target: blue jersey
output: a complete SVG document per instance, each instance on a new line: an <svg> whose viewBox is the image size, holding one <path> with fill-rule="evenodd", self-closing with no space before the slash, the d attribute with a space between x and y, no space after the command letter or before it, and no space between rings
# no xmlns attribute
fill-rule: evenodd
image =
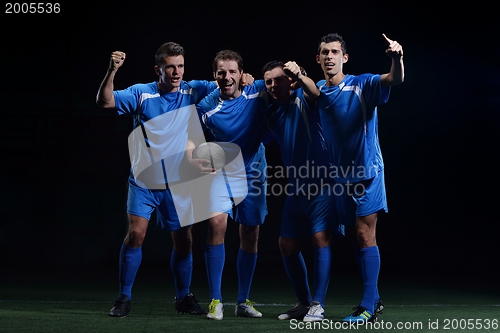
<svg viewBox="0 0 500 333"><path fill-rule="evenodd" d="M355 182L375 177L384 167L378 136L378 125L377 106L387 102L391 88L381 88L380 75L367 74L356 76L347 74L340 84L336 86L326 86L325 80L318 81L317 85L320 89L321 93L318 99L318 106L320 113L320 117L328 149L331 156L334 169L332 173L337 181L342 183Z"/></svg>
<svg viewBox="0 0 500 333"><path fill-rule="evenodd" d="M220 98L220 90L216 89L200 102L197 106L198 113L205 130L209 131L210 135L214 141L225 143L232 143L240 147L247 174L254 170L258 165L265 166L265 153L264 146L262 142L262 133L265 120L265 116L267 105L267 96L265 84L263 80L256 80L252 85L244 87L241 95L237 98L229 100L224 100Z"/></svg>
<svg viewBox="0 0 500 333"><path fill-rule="evenodd" d="M189 125L192 121L193 116L198 121L195 106L198 102L217 87L214 81L193 80L188 82L182 81L177 91L165 93L159 91L157 82L133 85L126 89L114 91L114 95L117 112L121 114L129 114L133 116L134 129L129 137L129 151L132 165L131 173L137 181L140 174L147 187L165 183L179 180L179 167L182 161L187 142Z"/></svg>
<svg viewBox="0 0 500 333"><path fill-rule="evenodd" d="M325 141L323 135L318 110L311 110L302 88L294 91L288 103L284 104L274 103L269 106L266 123L269 130L278 143L281 149L282 162L286 168L286 173L291 187L314 183L321 184L322 181L327 181L331 164ZM275 176L279 176L279 171L276 169Z"/></svg>

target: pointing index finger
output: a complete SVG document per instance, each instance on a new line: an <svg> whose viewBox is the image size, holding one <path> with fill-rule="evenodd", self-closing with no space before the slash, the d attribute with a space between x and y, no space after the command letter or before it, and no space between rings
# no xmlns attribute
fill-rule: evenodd
<svg viewBox="0 0 500 333"><path fill-rule="evenodd" d="M384 32L382 35L386 41L387 42L389 43L387 44L391 44L393 41L386 36Z"/></svg>

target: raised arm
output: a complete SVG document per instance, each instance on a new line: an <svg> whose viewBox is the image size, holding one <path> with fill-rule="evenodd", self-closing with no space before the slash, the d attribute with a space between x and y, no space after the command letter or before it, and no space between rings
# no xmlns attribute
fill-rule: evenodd
<svg viewBox="0 0 500 333"><path fill-rule="evenodd" d="M386 53L392 60L390 72L382 75L381 78L381 83L382 87L388 87L398 85L404 81L404 74L403 51L402 46L396 41L390 40L385 34L381 34L389 45Z"/></svg>
<svg viewBox="0 0 500 333"><path fill-rule="evenodd" d="M100 107L107 108L114 108L115 106L114 93L113 95L114 86L113 82L116 73L119 67L121 67L125 59L125 53L120 51L114 51L111 55L109 67L103 80L100 85L96 98L96 102Z"/></svg>
<svg viewBox="0 0 500 333"><path fill-rule="evenodd" d="M291 75L295 79L297 84L304 90L306 98L314 101L320 94L320 92L314 81L308 77L305 73L302 72L301 68L295 61L290 61L284 64L284 70L287 75Z"/></svg>

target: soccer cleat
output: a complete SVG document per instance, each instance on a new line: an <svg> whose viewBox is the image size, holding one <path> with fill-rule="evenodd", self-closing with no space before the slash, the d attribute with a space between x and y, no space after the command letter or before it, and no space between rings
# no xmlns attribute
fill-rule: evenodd
<svg viewBox="0 0 500 333"><path fill-rule="evenodd" d="M241 317L256 318L260 318L262 317L262 313L256 310L253 306L254 302L251 301L247 299L246 302L237 304L235 308L235 316Z"/></svg>
<svg viewBox="0 0 500 333"><path fill-rule="evenodd" d="M131 302L127 296L122 294L117 298L114 301L114 305L111 309L109 313L110 316L115 317L123 317L129 314L131 306Z"/></svg>
<svg viewBox="0 0 500 333"><path fill-rule="evenodd" d="M376 304L375 302L374 310L374 314L382 314L385 307L382 301L380 299Z"/></svg>
<svg viewBox="0 0 500 333"><path fill-rule="evenodd" d="M223 305L220 301L219 299L212 299L212 300L209 305L209 310L207 316L208 319L218 320L222 320L223 318L223 311L224 313Z"/></svg>
<svg viewBox="0 0 500 333"><path fill-rule="evenodd" d="M309 307L305 305L298 302L295 306L284 313L279 315L278 318L280 320L303 319L306 314L308 313L309 309Z"/></svg>
<svg viewBox="0 0 500 333"><path fill-rule="evenodd" d="M378 320L377 316L379 315L377 314L382 314L385 307L381 300L378 301L380 302L375 303L374 306L374 312L368 321L368 322L373 323L377 322ZM356 308L356 307L352 309L355 310Z"/></svg>
<svg viewBox="0 0 500 333"><path fill-rule="evenodd" d="M324 318L324 310L320 303L321 302L313 301L310 306L308 311L306 315L304 316L303 321L307 322L311 322L322 321Z"/></svg>
<svg viewBox="0 0 500 333"><path fill-rule="evenodd" d="M350 315L343 318L343 322L357 323L372 322L376 322L377 320L376 316L370 322L370 320L373 316L373 314L369 311L363 307L359 306L358 306L354 308L354 312Z"/></svg>
<svg viewBox="0 0 500 333"><path fill-rule="evenodd" d="M206 311L199 306L198 301L192 293L188 293L183 299L178 301L176 300L174 303L175 309L176 309L178 313L187 313L195 315L206 314L207 314L207 311Z"/></svg>

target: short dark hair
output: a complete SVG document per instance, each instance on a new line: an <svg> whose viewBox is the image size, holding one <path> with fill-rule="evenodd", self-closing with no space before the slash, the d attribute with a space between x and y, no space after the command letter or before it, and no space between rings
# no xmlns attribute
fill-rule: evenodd
<svg viewBox="0 0 500 333"><path fill-rule="evenodd" d="M321 38L319 43L318 44L318 54L320 54L321 50L321 44L324 43L329 43L337 41L341 44L341 49L343 53L343 54L347 54L346 44L342 36L337 33L329 33Z"/></svg>
<svg viewBox="0 0 500 333"><path fill-rule="evenodd" d="M174 42L167 42L160 46L157 51L155 55L155 61L156 65L161 66L163 63L165 57L177 56L182 55L183 57L185 52L183 47L179 44Z"/></svg>
<svg viewBox="0 0 500 333"><path fill-rule="evenodd" d="M238 69L243 72L243 60L241 56L238 52L231 50L222 50L218 52L217 53L212 64L214 74L217 70L218 62L222 60L232 60L236 61L238 65Z"/></svg>
<svg viewBox="0 0 500 333"><path fill-rule="evenodd" d="M277 67L284 68L284 64L282 61L278 61L274 60L276 61L270 61L263 66L262 71L262 76L264 76L265 72L269 71Z"/></svg>

